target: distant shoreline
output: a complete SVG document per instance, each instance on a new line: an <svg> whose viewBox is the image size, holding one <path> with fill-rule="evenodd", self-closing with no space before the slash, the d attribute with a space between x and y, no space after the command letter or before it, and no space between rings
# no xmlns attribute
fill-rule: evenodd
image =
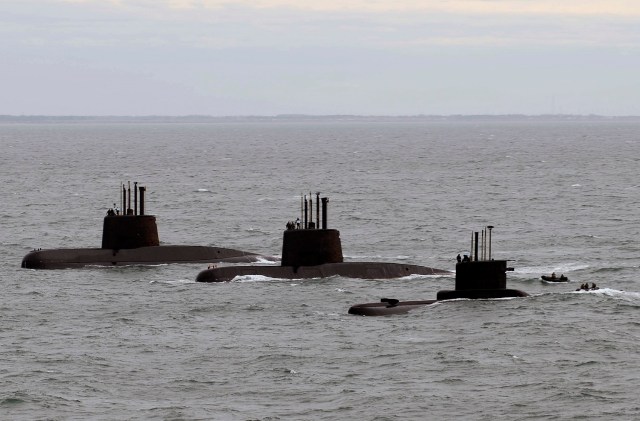
<svg viewBox="0 0 640 421"><path fill-rule="evenodd" d="M202 115L168 116L151 115L147 116L56 116L34 115L0 115L0 124L10 123L214 123L257 122L466 122L482 122L553 121L560 122L564 121L599 122L611 121L616 122L626 121L635 122L640 122L640 116L615 116L554 114L544 115L523 115L519 114L505 115L423 115L401 116L336 115L307 115L285 114L287 115L263 116L210 116Z"/></svg>

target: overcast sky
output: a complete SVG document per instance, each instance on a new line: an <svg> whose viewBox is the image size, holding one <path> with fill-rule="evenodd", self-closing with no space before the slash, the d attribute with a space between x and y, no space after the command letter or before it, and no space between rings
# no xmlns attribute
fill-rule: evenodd
<svg viewBox="0 0 640 421"><path fill-rule="evenodd" d="M465 114L571 114L640 115L640 0L186 0L0 0L0 115L202 115L351 114L368 115Z"/></svg>

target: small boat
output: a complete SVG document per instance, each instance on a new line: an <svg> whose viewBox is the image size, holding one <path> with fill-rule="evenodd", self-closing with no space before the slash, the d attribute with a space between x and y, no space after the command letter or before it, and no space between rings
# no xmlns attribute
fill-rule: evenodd
<svg viewBox="0 0 640 421"><path fill-rule="evenodd" d="M552 276L546 276L545 275L541 276L541 278L543 281L550 282L569 282L569 280L566 276L562 275L560 277Z"/></svg>

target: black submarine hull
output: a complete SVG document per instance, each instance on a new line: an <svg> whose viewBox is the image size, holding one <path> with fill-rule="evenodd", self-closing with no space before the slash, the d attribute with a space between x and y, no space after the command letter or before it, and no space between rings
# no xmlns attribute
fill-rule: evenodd
<svg viewBox="0 0 640 421"><path fill-rule="evenodd" d="M416 308L423 307L434 303L457 299L490 299L520 297L530 296L526 292L515 289L506 289L506 272L514 269L507 266L507 260L494 260L488 253L488 260L478 260L478 231L472 237L472 246L475 245L475 253L476 259L462 261L459 254L455 275L455 290L442 290L437 292L436 300L410 301L402 302L396 299L383 298L379 303L367 303L354 305L348 310L349 314L368 316L380 316L400 314L404 314ZM483 250L483 257L487 251ZM493 226L486 227L491 230ZM489 251L491 245L489 240ZM487 238L484 234L482 238Z"/></svg>
<svg viewBox="0 0 640 421"><path fill-rule="evenodd" d="M394 263L366 262L340 262L338 263L328 263L311 266L230 266L214 268L201 271L196 278L196 282L228 282L239 276L255 275L283 279L298 279L321 278L336 276L363 279L386 279L399 278L412 275L444 275L451 274L451 272L423 266Z"/></svg>
<svg viewBox="0 0 640 421"><path fill-rule="evenodd" d="M39 249L28 253L21 262L21 267L31 269L59 269L95 266L155 265L177 263L199 263L228 262L232 263L255 262L261 260L275 261L279 259L233 249L208 246L174 245L160 245L156 220L155 216L145 214L145 200L146 188L134 182L133 193L130 184L128 188L122 183L122 214L114 202L114 207L109 209L103 220L102 243L101 248L67 248L43 250ZM133 194L133 209L131 199Z"/></svg>
<svg viewBox="0 0 640 421"><path fill-rule="evenodd" d="M385 301L377 303L368 303L355 305L349 308L348 314L366 316L380 316L405 314L412 310L439 302L456 299L491 299L502 298L525 297L530 296L525 292L513 289L497 289L495 290L466 290L462 291L450 290L444 290L437 292L437 300L403 301L391 300L392 304L385 300Z"/></svg>
<svg viewBox="0 0 640 421"><path fill-rule="evenodd" d="M437 300L419 300L414 301L406 301L390 304L385 302L375 303L368 303L355 305L349 308L348 313L353 315L370 316L381 316L390 315L405 314L414 309L430 305L437 302Z"/></svg>
<svg viewBox="0 0 640 421"><path fill-rule="evenodd" d="M22 260L21 267L31 269L55 269L78 268L89 266L108 266L147 265L176 263L209 263L220 262L241 263L254 262L262 260L275 260L274 258L232 249L206 246L162 245L119 250L98 248L66 249L37 250L29 253Z"/></svg>
<svg viewBox="0 0 640 421"><path fill-rule="evenodd" d="M487 299L504 298L525 297L530 296L526 292L514 289L508 289L479 289L457 290L442 290L437 292L437 300L439 301L443 300L462 299Z"/></svg>

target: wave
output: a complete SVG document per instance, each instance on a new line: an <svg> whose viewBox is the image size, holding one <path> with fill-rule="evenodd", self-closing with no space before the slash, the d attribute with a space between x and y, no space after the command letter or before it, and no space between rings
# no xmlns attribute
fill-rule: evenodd
<svg viewBox="0 0 640 421"><path fill-rule="evenodd" d="M446 278L451 278L455 276L455 272L450 272L452 273L442 274L413 274L398 278L396 279L400 280L404 280L425 279Z"/></svg>
<svg viewBox="0 0 640 421"><path fill-rule="evenodd" d="M179 279L177 280L160 280L162 281L153 280L149 281L149 284L161 284L176 285L189 284L193 284L197 282L195 280L185 279Z"/></svg>
<svg viewBox="0 0 640 421"><path fill-rule="evenodd" d="M19 397L11 396L13 397L7 397L0 400L0 407L7 406L19 405L28 402L24 399Z"/></svg>
<svg viewBox="0 0 640 421"><path fill-rule="evenodd" d="M273 260L267 260L261 256L257 258L256 262L254 262L255 264L266 265L270 265L279 266L280 264L280 258L277 256L271 256Z"/></svg>
<svg viewBox="0 0 640 421"><path fill-rule="evenodd" d="M618 298L630 301L636 302L640 305L640 292L632 292L620 290L609 288L600 288L602 289L587 291L573 291L576 293L590 293L609 297Z"/></svg>
<svg viewBox="0 0 640 421"><path fill-rule="evenodd" d="M594 273L611 272L617 272L622 271L628 269L628 267L602 267L594 270Z"/></svg>
<svg viewBox="0 0 640 421"><path fill-rule="evenodd" d="M117 265L108 265L88 264L83 267L90 269L98 269L102 270L108 268L112 270L119 270L129 268L137 268L144 269L161 267L170 265L167 263L134 263L126 264L122 263Z"/></svg>
<svg viewBox="0 0 640 421"><path fill-rule="evenodd" d="M515 267L513 274L549 274L553 272L560 273L567 273L580 270L588 269L590 265L581 263L576 262L570 263L557 264L553 266L545 265L547 266L535 266Z"/></svg>
<svg viewBox="0 0 640 421"><path fill-rule="evenodd" d="M291 285L297 285L301 282L304 282L318 280L326 281L330 280L334 278L340 278L339 275L326 276L322 276L309 278L293 278L295 279L288 278L284 278L270 277L263 275L239 275L234 277L231 282L243 283L246 282L258 282L281 281L286 281L291 282Z"/></svg>
<svg viewBox="0 0 640 421"><path fill-rule="evenodd" d="M244 283L245 282L264 282L276 280L280 280L280 278L272 278L267 276L261 275L240 275L240 276L233 277L232 282Z"/></svg>
<svg viewBox="0 0 640 421"><path fill-rule="evenodd" d="M259 228L249 227L243 229L245 230L243 231L256 234L267 235L273 235L273 233L269 231L264 230Z"/></svg>

